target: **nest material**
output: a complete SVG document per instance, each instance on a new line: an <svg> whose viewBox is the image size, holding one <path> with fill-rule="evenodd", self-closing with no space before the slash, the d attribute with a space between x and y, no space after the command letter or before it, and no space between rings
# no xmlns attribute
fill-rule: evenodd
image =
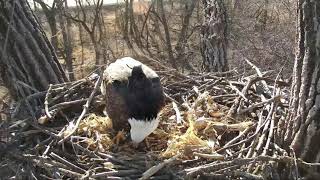
<svg viewBox="0 0 320 180"><path fill-rule="evenodd" d="M16 121L7 131L16 133L7 136L5 140L5 152L0 166L16 170L15 174L20 177L63 178L77 178L102 179L106 177L113 179L125 178L130 179L172 179L202 177L218 178L222 175L226 179L248 178L253 179L261 179L269 177L271 171L275 177L280 175L271 168L275 161L291 165L293 161L286 151L280 148L281 130L275 128L274 121L281 122L285 116L288 106L286 97L288 84L278 79L271 80L259 74L245 77L240 76L234 71L221 73L192 74L187 76L171 71L160 71L167 98L167 104L160 114L160 124L157 130L148 137L142 149L135 149L126 141L116 144L113 138L118 133L113 131L111 121L102 114L103 105L98 88L101 81L100 76L93 76L74 82L56 85L51 85L46 93L43 114L36 122L31 119ZM304 167L304 162L298 160L297 165ZM15 148L18 141L24 148ZM27 172L18 167L31 170ZM11 174L9 169L5 174Z"/></svg>

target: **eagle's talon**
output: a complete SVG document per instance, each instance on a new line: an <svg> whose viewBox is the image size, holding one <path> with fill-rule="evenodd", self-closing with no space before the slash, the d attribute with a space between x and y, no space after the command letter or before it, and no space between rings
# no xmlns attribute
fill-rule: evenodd
<svg viewBox="0 0 320 180"><path fill-rule="evenodd" d="M132 146L136 149L139 147L139 143L132 142Z"/></svg>
<svg viewBox="0 0 320 180"><path fill-rule="evenodd" d="M119 131L118 131L117 135L111 140L115 143L113 144L119 145L122 140L123 142L126 138L125 134L123 130Z"/></svg>
<svg viewBox="0 0 320 180"><path fill-rule="evenodd" d="M150 144L149 139L147 136L144 141L145 141L145 144L148 149L150 148Z"/></svg>

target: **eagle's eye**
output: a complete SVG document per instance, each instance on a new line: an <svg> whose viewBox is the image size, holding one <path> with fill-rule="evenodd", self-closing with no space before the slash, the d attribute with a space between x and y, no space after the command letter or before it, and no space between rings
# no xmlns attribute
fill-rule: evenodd
<svg viewBox="0 0 320 180"><path fill-rule="evenodd" d="M112 84L113 84L114 87L120 87L121 83L119 80L114 80Z"/></svg>

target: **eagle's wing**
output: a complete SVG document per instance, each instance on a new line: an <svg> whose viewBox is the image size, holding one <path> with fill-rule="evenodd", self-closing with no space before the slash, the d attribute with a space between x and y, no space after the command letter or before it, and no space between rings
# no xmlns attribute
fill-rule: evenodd
<svg viewBox="0 0 320 180"><path fill-rule="evenodd" d="M128 110L125 99L121 90L121 86L126 87L128 81L128 77L131 73L128 67L123 63L119 63L118 60L115 62L110 64L106 69L103 74L103 80L101 86L101 91L104 96L106 103L106 110L108 115L111 119L113 124L113 128L116 130L120 130L129 128L128 119Z"/></svg>
<svg viewBox="0 0 320 180"><path fill-rule="evenodd" d="M129 128L128 119L128 112L126 103L124 98L117 89L112 83L106 83L106 96L105 94L106 100L106 110L108 114L112 121L113 127L116 130L128 129Z"/></svg>

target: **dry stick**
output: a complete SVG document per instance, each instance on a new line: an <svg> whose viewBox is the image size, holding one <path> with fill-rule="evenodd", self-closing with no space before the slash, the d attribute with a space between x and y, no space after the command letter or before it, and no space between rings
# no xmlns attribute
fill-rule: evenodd
<svg viewBox="0 0 320 180"><path fill-rule="evenodd" d="M253 148L254 150L254 143L257 142L259 143L260 141L257 140L259 139L255 139L252 143L248 152L246 156L247 157L251 157L252 155L253 150L254 152ZM273 118L269 115L271 115L270 112L271 112L270 110L268 116L267 120L263 121L264 119L262 113L264 111L261 111L259 120L258 125L259 128L263 122L265 123L269 118ZM261 98L264 99L264 97L265 96L261 95ZM267 108L267 109L271 110L268 105ZM273 104L272 102L271 107L273 107L274 102ZM266 126L265 128L267 128Z"/></svg>
<svg viewBox="0 0 320 180"><path fill-rule="evenodd" d="M278 103L280 101L280 97L277 101L273 102L272 102L269 114L268 113L267 119L270 119L270 128L269 125L265 127L265 133L263 133L259 140L260 143L258 143L257 149L254 154L255 157L260 150L260 148L262 148L262 143L265 142L265 145L263 150L262 155L266 155L270 145L271 139L273 137L274 127L275 126L274 121L277 109ZM275 80L274 84L274 88L273 94L275 97L279 96L280 91L279 91L277 87L278 87L276 82L277 82L280 76L281 70L278 74ZM258 172L261 166L260 164L259 166L257 166L254 172ZM265 140L265 136L267 136L267 140L266 141ZM251 168L249 165L248 170L252 169ZM266 134L268 133L268 137ZM260 146L261 144L261 147L258 147Z"/></svg>
<svg viewBox="0 0 320 180"><path fill-rule="evenodd" d="M265 121L262 125L258 127L255 133L246 139L243 140L237 143L231 144L229 146L225 146L222 148L217 150L216 152L220 152L227 149L237 146L250 141L256 137L262 128L266 123L268 121Z"/></svg>
<svg viewBox="0 0 320 180"><path fill-rule="evenodd" d="M278 145L276 143L270 142L270 146L277 151L278 151L279 154L281 154L281 156L288 156L288 155L287 151L283 149Z"/></svg>
<svg viewBox="0 0 320 180"><path fill-rule="evenodd" d="M171 164L175 161L176 161L176 160L179 155L176 155L176 156L169 158L171 159L163 160L165 161L161 163L152 167L143 173L142 177L138 180L144 180L149 179L149 178L160 170L167 165L169 166Z"/></svg>
<svg viewBox="0 0 320 180"><path fill-rule="evenodd" d="M286 156L270 157L272 156L260 156L253 158L249 158L235 159L231 161L228 161L219 163L215 162L203 165L197 167L189 168L184 170L187 174L187 176L192 176L196 175L200 172L214 171L215 170L219 168L219 169L230 166L234 165L245 166L252 162L275 162L288 164L292 164L296 160L297 166L304 169L305 170L316 167L320 167L320 163L308 163L300 159L294 159L294 158Z"/></svg>
<svg viewBox="0 0 320 180"><path fill-rule="evenodd" d="M55 171L57 170L65 174L66 174L66 175L71 177L71 179L73 178L78 179L82 177L82 174L68 170L68 169L57 167L51 166L50 164L46 163L44 163L44 166L51 169Z"/></svg>
<svg viewBox="0 0 320 180"><path fill-rule="evenodd" d="M75 178L79 178L83 175L81 174L67 169L69 168L65 165L59 162L53 161L49 159L44 158L44 157L27 154L22 154L15 152L10 152L9 155L21 161L29 162L30 163L34 164L34 165L45 169L51 171L59 171L71 177Z"/></svg>
<svg viewBox="0 0 320 180"><path fill-rule="evenodd" d="M94 76L92 77L93 74L95 74L96 70L102 68L100 67L96 69L95 69L88 74L88 75L83 78L79 80L68 82L66 82L58 84L54 84L53 87L53 88L57 88L57 89L62 87L65 88L65 86L70 86L68 85L74 86L78 84L78 83L82 84L82 83L90 81L95 80L98 75L96 76Z"/></svg>
<svg viewBox="0 0 320 180"><path fill-rule="evenodd" d="M43 157L47 157L46 156L49 151L51 147L54 142L54 140L52 140L47 146L45 150L42 155Z"/></svg>
<svg viewBox="0 0 320 180"><path fill-rule="evenodd" d="M236 98L231 108L229 109L228 116L232 116L231 117L237 112L242 101L241 97L243 96L241 96L240 96ZM246 84L243 88L241 92L241 95L242 93L244 97L246 95L247 95L249 89L252 85L253 84L257 81L257 78L251 78ZM229 84L232 84L230 81Z"/></svg>
<svg viewBox="0 0 320 180"><path fill-rule="evenodd" d="M172 101L173 102L177 104L181 104L179 102L174 99L166 93L164 93L165 97Z"/></svg>
<svg viewBox="0 0 320 180"><path fill-rule="evenodd" d="M84 106L83 110L81 114L76 121L76 122L75 126L74 126L69 134L58 142L58 144L61 144L68 139L69 139L70 136L74 134L78 127L80 123L80 122L84 116L87 112L91 103L92 100L95 94L95 93L100 85L102 80L101 76L99 76L99 77L95 84L94 88L87 101L85 105Z"/></svg>
<svg viewBox="0 0 320 180"><path fill-rule="evenodd" d="M38 124L31 121L27 121L28 124L35 128L39 130L43 133L51 136L55 138L58 138L57 134L53 131L55 130L42 126L38 125Z"/></svg>
<svg viewBox="0 0 320 180"><path fill-rule="evenodd" d="M246 58L245 57L245 61L253 68L254 68L257 73L259 77L263 77L263 75L259 68L251 62ZM267 94L271 95L271 91L270 91L266 82L266 81L263 80L262 83L263 86L265 91L268 91L265 93L269 93Z"/></svg>
<svg viewBox="0 0 320 180"><path fill-rule="evenodd" d="M272 136L273 138L274 124L275 112L274 112L271 118L271 121L269 129L269 133L267 139L266 144L262 153L262 155L266 155L267 153L267 149L268 151L271 140Z"/></svg>
<svg viewBox="0 0 320 180"><path fill-rule="evenodd" d="M50 84L46 94L44 105L45 105L45 110L46 116L50 119L52 119L52 117L49 111L49 107L48 109L49 104L48 101L51 95L52 85L53 84Z"/></svg>
<svg viewBox="0 0 320 180"><path fill-rule="evenodd" d="M248 147L249 148L244 147L247 145L243 144L242 143L241 149L232 155L230 158L235 158L237 155L237 158L240 158L244 155L242 154L250 148Z"/></svg>
<svg viewBox="0 0 320 180"><path fill-rule="evenodd" d="M212 96L213 99L224 98L231 97L235 97L239 95L237 94L222 94L224 95L220 95Z"/></svg>
<svg viewBox="0 0 320 180"><path fill-rule="evenodd" d="M236 68L234 68L228 71L222 72L212 72L202 73L200 74L201 73L192 73L189 75L195 76L199 76L199 74L201 75L201 77L216 77L230 75L231 73L231 75L236 72Z"/></svg>
<svg viewBox="0 0 320 180"><path fill-rule="evenodd" d="M245 60L257 73L259 77L263 77L263 75L258 67L252 63L246 58L245 59ZM262 80L260 85L263 87L263 92L267 93L270 97L271 96L271 92L265 80ZM262 94L260 95L262 100L264 100L267 98ZM269 106L266 107L269 109Z"/></svg>
<svg viewBox="0 0 320 180"><path fill-rule="evenodd" d="M88 98L84 99L80 99L72 101L64 102L57 104L49 108L50 111L52 111L56 109L62 109L66 107L68 107L72 105L80 104L88 101Z"/></svg>
<svg viewBox="0 0 320 180"><path fill-rule="evenodd" d="M202 78L200 75L200 77L192 78L185 76L188 78L186 80L178 81L176 81L172 83L167 85L167 87L174 86L175 85L179 85L183 83L196 83L198 85L202 85L198 82L196 81Z"/></svg>
<svg viewBox="0 0 320 180"><path fill-rule="evenodd" d="M264 178L258 175L256 175L249 173L236 170L234 170L230 172L225 172L225 175L233 176L237 177L241 177L245 179L256 180L264 180Z"/></svg>
<svg viewBox="0 0 320 180"><path fill-rule="evenodd" d="M173 108L176 114L176 118L177 124L181 124L182 123L182 119L181 114L176 103L174 102L172 102Z"/></svg>
<svg viewBox="0 0 320 180"><path fill-rule="evenodd" d="M211 88L215 86L223 80L225 80L224 78L220 78L216 80L216 79L209 80L209 81L199 86L199 90L203 91L209 89L211 86Z"/></svg>
<svg viewBox="0 0 320 180"><path fill-rule="evenodd" d="M50 155L52 158L69 167L72 169L77 170L77 172L81 173L85 173L87 171L77 166L63 158L53 152L51 152Z"/></svg>
<svg viewBox="0 0 320 180"><path fill-rule="evenodd" d="M245 134L246 134L254 127L256 127L256 124L253 125L247 128L243 131L239 133L239 135L235 137L235 138L231 140L222 147L225 147L230 146L232 144L236 142L241 138L245 136Z"/></svg>
<svg viewBox="0 0 320 180"><path fill-rule="evenodd" d="M254 148L255 148L259 141L259 139L257 138L253 138L253 139L250 144L248 148L247 154L243 157L249 158L247 157L251 157L254 152Z"/></svg>
<svg viewBox="0 0 320 180"><path fill-rule="evenodd" d="M73 83L72 83L70 88L67 88L63 87L63 91L64 90L66 91L59 93L60 94L55 97L53 98L52 99L50 103L52 103L59 99L63 97L69 92L74 90L83 84L89 81L87 80L89 79L84 79L77 81Z"/></svg>
<svg viewBox="0 0 320 180"><path fill-rule="evenodd" d="M232 84L230 81L227 81L232 89L236 91L236 93L240 95L245 101L249 101L248 100L245 95L246 94L242 94L244 93L242 92L237 88L233 85Z"/></svg>
<svg viewBox="0 0 320 180"><path fill-rule="evenodd" d="M275 96L267 100L257 103L252 105L247 108L243 109L240 109L238 113L241 114L245 113L250 112L255 109L262 106L262 105L269 104L274 102L278 102L280 100L281 96L279 95L277 96Z"/></svg>
<svg viewBox="0 0 320 180"><path fill-rule="evenodd" d="M17 80L16 83L23 86L23 87L27 88L31 90L35 93L39 93L39 91L33 87L19 80Z"/></svg>
<svg viewBox="0 0 320 180"><path fill-rule="evenodd" d="M72 145L76 148L80 150L84 153L91 158L102 158L98 156L95 152L91 151L88 149L83 147L77 143L74 143L70 141L71 145Z"/></svg>
<svg viewBox="0 0 320 180"><path fill-rule="evenodd" d="M255 148L253 155L251 156L252 155L248 153L246 157L255 157L260 153L261 149L262 148L264 143L266 143L266 141L265 136L266 138L268 131L269 133L270 126L272 119L273 113L274 115L274 110L276 110L276 106L274 102L273 104L272 102L270 110L266 119L267 123L266 123L262 132L262 135L258 137L255 137L258 139L258 143L256 147L251 146L253 147L251 148ZM247 171L251 171L253 167L251 163L248 168ZM256 169L260 168L260 166L259 165Z"/></svg>
<svg viewBox="0 0 320 180"><path fill-rule="evenodd" d="M94 178L100 178L112 176L122 177L126 177L126 176L139 173L141 171L134 170L136 169L133 169L129 170L118 170L114 171L102 172L94 174L89 177Z"/></svg>
<svg viewBox="0 0 320 180"><path fill-rule="evenodd" d="M274 120L276 115L276 111L275 113L274 111L271 116L271 123L269 128L269 132L265 147L264 146L264 150L262 154L262 155L266 155L267 153L268 148L269 150L269 144L270 146L271 139L273 136L275 124ZM278 107L278 102L274 102L273 106L275 106L274 110L275 108L275 112L276 110L277 105ZM273 109L272 107L271 109ZM277 93L278 95L278 92Z"/></svg>
<svg viewBox="0 0 320 180"><path fill-rule="evenodd" d="M270 123L271 123L271 117L272 111L270 111L268 116L266 120L267 123L265 124L263 129L262 131L262 135L258 137L255 137L259 139L257 146L256 145L255 149L254 153L252 157L256 157L262 147L262 146L265 141L265 137L268 131ZM247 157L249 157L248 155Z"/></svg>
<svg viewBox="0 0 320 180"><path fill-rule="evenodd" d="M296 173L295 172L296 178L297 179L299 179L299 173L298 169L297 160L295 152L291 146L290 149L293 155L294 161L294 166Z"/></svg>
<svg viewBox="0 0 320 180"><path fill-rule="evenodd" d="M118 159L111 155L99 152L97 152L97 155L101 157L99 158L107 158L107 159L116 163L121 164L128 167L136 169L141 171L145 169L145 168L135 164L131 163L121 160Z"/></svg>
<svg viewBox="0 0 320 180"><path fill-rule="evenodd" d="M195 152L193 152L193 155L196 156L211 160L223 160L226 158L222 155L217 153L207 154Z"/></svg>
<svg viewBox="0 0 320 180"><path fill-rule="evenodd" d="M205 172L218 170L222 168L228 167L234 165L241 165L248 164L250 162L255 161L252 159L248 160L247 158L245 162L238 163L242 160L242 161L245 159L241 159L237 160L228 161L220 162L214 162L196 167L188 168L184 170L182 170L186 173L187 177L193 177L198 174L202 172Z"/></svg>
<svg viewBox="0 0 320 180"><path fill-rule="evenodd" d="M231 165L231 166L224 168L222 168L218 170L213 172L213 174L220 174L221 173L222 174L229 171L233 171L240 168L240 166L238 165Z"/></svg>

